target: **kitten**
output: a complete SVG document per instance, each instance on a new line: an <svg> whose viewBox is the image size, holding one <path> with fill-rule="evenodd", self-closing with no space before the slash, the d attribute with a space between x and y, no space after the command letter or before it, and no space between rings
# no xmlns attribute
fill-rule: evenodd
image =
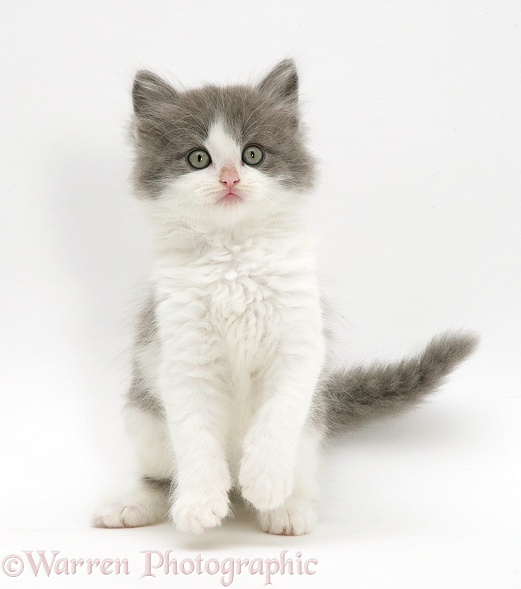
<svg viewBox="0 0 521 589"><path fill-rule="evenodd" d="M315 175L315 162L306 148L298 111L298 76L292 60L280 62L257 86L208 87L180 92L149 71L138 71L133 88L135 162L132 181L157 230L150 296L142 310L137 331L132 382L125 407L126 423L135 444L142 477L140 489L122 500L99 509L93 523L102 527L143 526L170 518L179 530L197 533L219 525L230 512L229 493L234 488L257 510L260 527L269 533L298 535L310 532L315 521L316 465L321 442L328 436L350 430L374 417L391 414L413 405L438 386L446 375L474 349L477 339L471 334L446 334L433 340L419 356L392 365L336 371L330 367L329 348L316 274L315 243L306 215Z"/></svg>

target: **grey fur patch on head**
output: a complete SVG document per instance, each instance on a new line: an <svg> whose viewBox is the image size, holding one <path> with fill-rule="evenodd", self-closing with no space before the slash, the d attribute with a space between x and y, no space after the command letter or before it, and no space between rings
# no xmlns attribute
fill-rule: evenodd
<svg viewBox="0 0 521 589"><path fill-rule="evenodd" d="M298 99L298 76L294 60L287 59L282 61L268 73L258 86L258 88L262 93L275 98L286 100L296 103Z"/></svg>
<svg viewBox="0 0 521 589"><path fill-rule="evenodd" d="M213 121L223 120L228 131L243 148L252 143L262 145L266 156L257 169L279 180L284 186L303 191L312 188L314 177L314 161L306 147L299 119L298 104L298 77L293 60L283 60L256 86L239 85L223 87L208 85L201 88L180 92L151 72L141 71L136 74L132 93L134 108L134 130L136 157L133 176L137 194L142 197L157 198L168 182L185 174L196 173L186 162L186 153L204 144Z"/></svg>
<svg viewBox="0 0 521 589"><path fill-rule="evenodd" d="M150 71L145 70L141 70L136 73L133 85L132 92L133 107L136 115L140 117L154 116L155 111L163 104L175 101L178 96L178 92L158 76Z"/></svg>

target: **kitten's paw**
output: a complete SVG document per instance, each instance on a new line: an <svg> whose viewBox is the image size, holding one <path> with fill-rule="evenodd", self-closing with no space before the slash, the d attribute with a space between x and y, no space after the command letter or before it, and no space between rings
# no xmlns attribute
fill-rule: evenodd
<svg viewBox="0 0 521 589"><path fill-rule="evenodd" d="M212 496L195 498L188 496L182 496L177 499L171 509L171 517L178 530L198 534L207 529L219 526L227 515L229 510L229 502L227 493L219 493Z"/></svg>
<svg viewBox="0 0 521 589"><path fill-rule="evenodd" d="M305 499L293 498L289 498L284 503L284 505L271 510L263 511L259 512L258 519L262 530L271 534L284 535L303 535L311 532L317 518L311 501Z"/></svg>
<svg viewBox="0 0 521 589"><path fill-rule="evenodd" d="M284 501L291 493L293 485L293 469L289 465L283 468L270 465L266 459L260 459L251 455L245 455L240 468L238 480L241 487L241 493L243 497L259 510L268 510L282 505Z"/></svg>
<svg viewBox="0 0 521 589"><path fill-rule="evenodd" d="M99 508L92 519L92 524L94 527L109 528L137 527L155 524L165 520L168 512L168 505L166 497L156 494L143 492L129 495L121 501L113 502L107 504Z"/></svg>

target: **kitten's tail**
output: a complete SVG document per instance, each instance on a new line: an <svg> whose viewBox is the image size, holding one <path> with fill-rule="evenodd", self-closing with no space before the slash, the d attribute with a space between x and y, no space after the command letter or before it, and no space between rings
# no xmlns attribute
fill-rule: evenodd
<svg viewBox="0 0 521 589"><path fill-rule="evenodd" d="M326 377L322 391L326 401L327 420L330 436L352 430L370 420L398 413L419 403L425 396L438 388L450 372L476 349L479 339L477 335L469 333L448 332L434 338L418 356L406 358L398 362L387 365L377 363L367 367L360 366L335 372Z"/></svg>

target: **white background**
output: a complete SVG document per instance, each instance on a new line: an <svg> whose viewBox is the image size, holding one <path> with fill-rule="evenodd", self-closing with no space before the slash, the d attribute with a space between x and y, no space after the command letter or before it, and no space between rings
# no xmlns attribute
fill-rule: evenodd
<svg viewBox="0 0 521 589"><path fill-rule="evenodd" d="M12 580L0 572L0 587L219 587L219 578L190 576L143 579L142 551L171 549L178 558L276 558L283 549L319 560L314 577L276 577L275 587L418 588L512 588L521 586L520 521L520 290L521 12L519 1L252 1L84 1L3 2L0 17L2 42L0 108L1 380L0 443L1 452L0 557L23 550L60 550L63 558L128 558L133 568L130 577L77 574L34 578L29 570ZM144 66L169 75L186 85L254 81L285 56L295 56L300 68L303 106L313 149L321 161L321 178L314 205L322 269L334 286L336 303L344 319L343 353L349 362L396 358L416 350L438 331L452 327L471 328L482 334L480 351L451 377L442 391L417 410L350 436L327 453L322 474L321 519L313 535L295 539L262 534L245 514L198 539L178 533L168 525L134 530L95 530L88 527L92 510L105 494L132 484L132 467L118 413L128 373L129 324L140 281L146 277L150 254L150 233L129 195L127 180L131 158L124 131L131 110L129 91L135 70ZM231 586L262 587L265 579L243 574Z"/></svg>

